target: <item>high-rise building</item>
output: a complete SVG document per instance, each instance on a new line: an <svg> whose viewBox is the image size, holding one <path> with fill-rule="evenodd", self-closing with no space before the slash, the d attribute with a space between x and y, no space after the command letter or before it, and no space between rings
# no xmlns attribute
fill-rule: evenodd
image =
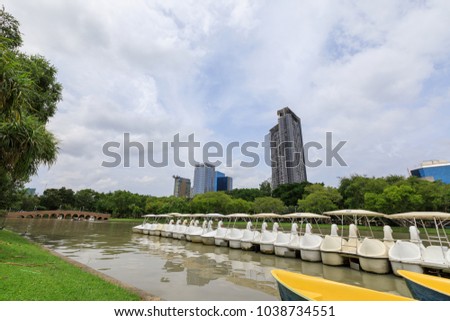
<svg viewBox="0 0 450 321"><path fill-rule="evenodd" d="M174 179L174 196L179 197L190 197L191 191L191 180L189 179L174 175L173 177Z"/></svg>
<svg viewBox="0 0 450 321"><path fill-rule="evenodd" d="M214 187L214 191L218 191L218 182L219 178L221 178L225 177L225 174L219 171L215 171Z"/></svg>
<svg viewBox="0 0 450 321"><path fill-rule="evenodd" d="M272 188L276 188L278 185L303 182L307 180L302 134L300 118L296 115L287 107L277 111L278 119L278 124L271 129L269 133L271 144Z"/></svg>
<svg viewBox="0 0 450 321"><path fill-rule="evenodd" d="M202 194L207 192L214 191L215 173L215 166L211 164L207 163L200 163L195 165L194 174L194 179L193 190L192 195L194 196L198 194Z"/></svg>
<svg viewBox="0 0 450 321"><path fill-rule="evenodd" d="M421 163L420 167L410 170L410 174L417 177L422 178L429 181L437 181L439 180L446 184L450 184L450 162L442 160L433 160L431 161L427 161Z"/></svg>
<svg viewBox="0 0 450 321"><path fill-rule="evenodd" d="M217 180L217 191L231 191L233 188L233 181L232 177L225 176L223 177L218 177Z"/></svg>

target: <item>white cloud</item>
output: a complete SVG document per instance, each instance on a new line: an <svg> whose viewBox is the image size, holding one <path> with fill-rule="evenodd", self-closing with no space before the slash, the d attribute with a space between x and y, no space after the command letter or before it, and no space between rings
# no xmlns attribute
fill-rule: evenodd
<svg viewBox="0 0 450 321"><path fill-rule="evenodd" d="M100 165L106 158L101 149L107 141L123 142L124 132L130 133L132 140L144 143L153 140L158 147L162 141L171 142L178 132L183 140L192 132L201 144L214 140L225 145L232 141L262 141L264 136L276 122L276 109L289 105L302 119L304 140L325 143L325 132L333 132L333 141L347 140L341 154L348 166L308 168L308 179L335 185L338 177L355 173L371 175L406 174L406 168L430 158L449 159L449 80L450 30L448 20L450 5L447 0L419 1L280 1L141 1L130 3L118 1L46 1L5 0L5 6L21 23L26 51L44 55L59 69L58 76L64 87L64 99L49 126L61 141L61 151L57 164L49 170L43 168L30 184L41 190L47 187L93 188L103 191L125 189L146 194L167 195L172 193L174 174L193 178L192 167L179 168L173 165L163 168L139 168L136 153L132 153L131 168L105 168ZM234 177L234 186L255 187L270 175L270 168L262 164L252 169L236 167L218 169ZM325 159L324 149L311 155ZM181 157L187 162L187 150L182 150ZM196 158L201 159L201 152L197 149ZM240 156L235 159L237 163L246 157Z"/></svg>

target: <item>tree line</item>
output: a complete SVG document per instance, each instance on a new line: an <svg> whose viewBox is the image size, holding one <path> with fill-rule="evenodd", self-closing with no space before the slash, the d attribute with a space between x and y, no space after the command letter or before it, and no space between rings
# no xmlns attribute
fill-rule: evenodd
<svg viewBox="0 0 450 321"><path fill-rule="evenodd" d="M109 213L118 218L135 218L140 217L144 214L159 214L175 212L182 213L247 213L251 214L265 212L280 213L305 212L322 213L326 211L349 208L370 210L388 214L412 211L439 211L448 212L450 208L450 186L439 181L431 182L412 177L392 176L377 178L357 175L341 179L338 187L333 187L318 183L313 184L308 182L282 185L272 191L268 182L262 182L258 188L247 188L235 189L229 192L211 192L197 195L191 199L171 196L158 197L138 194L121 190L105 193L95 191L91 189L84 189L77 191L63 187L59 189L47 189L40 195L29 195L25 190L17 191L14 203L10 206L16 210L45 210L72 209L105 213Z"/></svg>

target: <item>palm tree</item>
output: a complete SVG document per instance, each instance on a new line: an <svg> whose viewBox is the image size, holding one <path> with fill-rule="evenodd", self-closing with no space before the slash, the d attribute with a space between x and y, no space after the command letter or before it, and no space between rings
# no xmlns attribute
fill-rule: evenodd
<svg viewBox="0 0 450 321"><path fill-rule="evenodd" d="M8 174L3 178L15 182L26 181L31 175L36 174L39 165L52 165L56 160L58 152L57 140L53 134L47 130L46 125L55 112L57 104L61 99L62 86L56 80L56 69L43 57L36 55L29 56L19 51L22 41L19 29L19 22L2 7L0 11L0 160L0 171Z"/></svg>

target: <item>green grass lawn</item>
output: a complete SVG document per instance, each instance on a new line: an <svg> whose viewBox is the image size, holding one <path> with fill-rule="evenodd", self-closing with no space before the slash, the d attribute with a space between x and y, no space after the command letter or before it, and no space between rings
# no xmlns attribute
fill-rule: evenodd
<svg viewBox="0 0 450 321"><path fill-rule="evenodd" d="M109 301L118 301L141 300L138 295L119 286L106 281L97 276L83 270L46 251L39 246L10 231L0 230L0 300L5 301L31 301L35 300L44 301L94 301L98 300Z"/></svg>

